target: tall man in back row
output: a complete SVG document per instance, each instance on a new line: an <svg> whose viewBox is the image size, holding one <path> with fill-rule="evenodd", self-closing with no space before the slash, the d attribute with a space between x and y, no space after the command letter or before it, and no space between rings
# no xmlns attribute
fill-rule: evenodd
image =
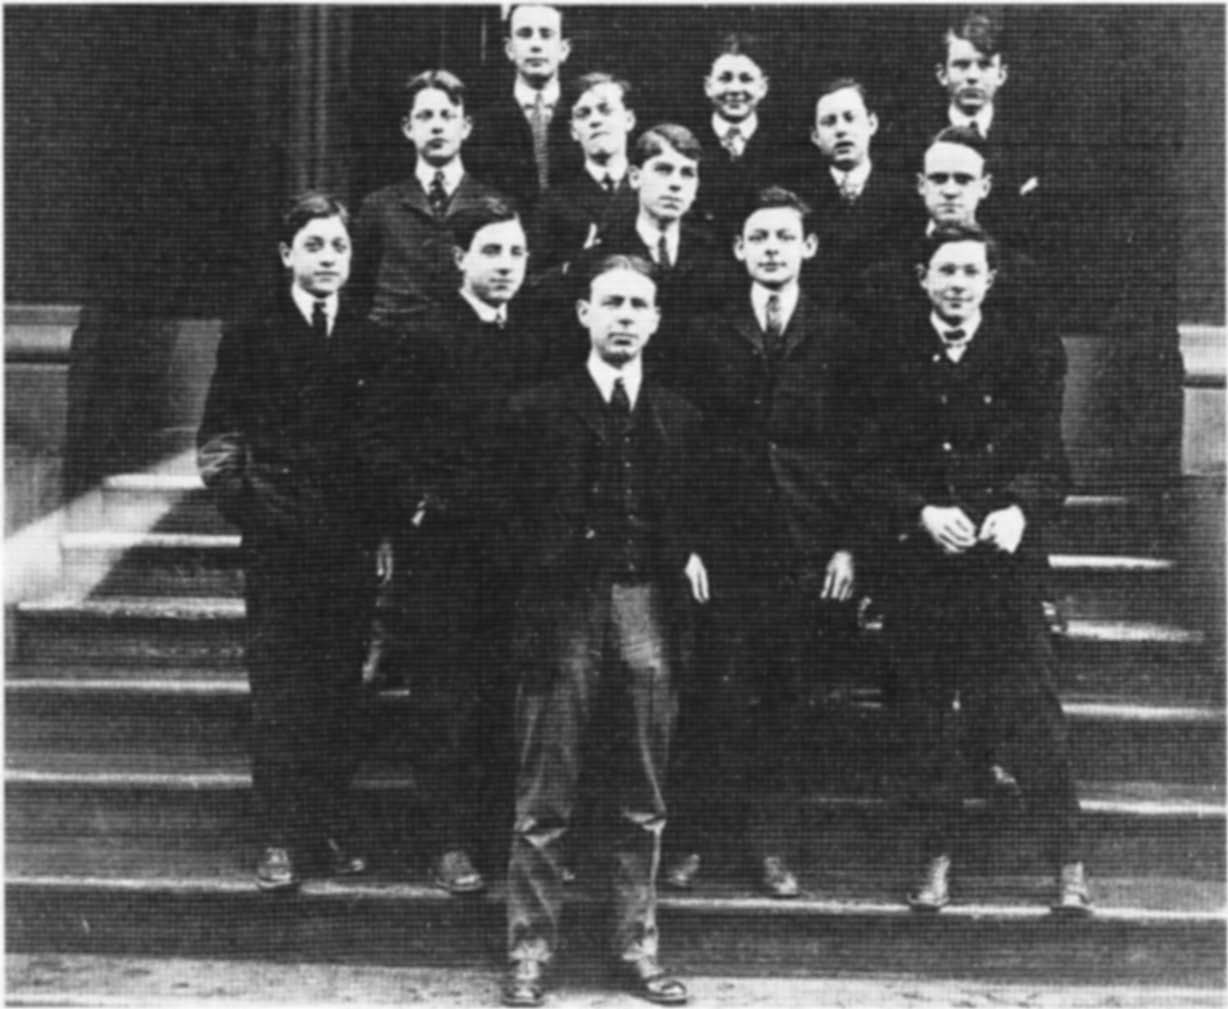
<svg viewBox="0 0 1228 1009"><path fill-rule="evenodd" d="M660 1005L686 1002L686 987L663 970L658 961L656 880L666 813L664 782L692 601L707 601L707 575L698 551L702 464L698 413L643 370L642 351L660 323L652 265L638 257L615 255L597 261L576 313L590 337L590 356L563 377L513 398L508 423L509 441L503 450L510 536L518 562L516 657L522 675L515 713L519 763L507 903L510 968L502 991L505 1005L534 1007L544 1001L547 967L558 947L563 895L561 848L572 825L583 754L599 738L609 759L605 791L613 808L605 841L613 855L614 934L612 952L623 983L634 993Z"/></svg>

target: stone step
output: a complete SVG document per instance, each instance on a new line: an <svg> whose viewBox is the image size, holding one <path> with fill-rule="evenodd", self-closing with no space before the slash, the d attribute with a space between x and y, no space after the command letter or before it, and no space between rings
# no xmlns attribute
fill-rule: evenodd
<svg viewBox="0 0 1228 1009"><path fill-rule="evenodd" d="M151 596L182 595L235 597L242 594L243 582L239 536L235 534L159 532L114 532L70 533L61 538L67 591L87 591L96 596L143 594Z"/></svg>
<svg viewBox="0 0 1228 1009"><path fill-rule="evenodd" d="M5 734L11 766L38 768L41 755L81 749L102 761L137 754L223 761L241 759L248 751L248 693L245 679L239 675L191 680L22 678L7 681ZM1071 725L1072 761L1077 777L1098 780L1141 780L1213 784L1224 780L1225 745L1224 708L1207 705L1140 704L1109 697L1068 697L1063 703ZM882 775L890 773L891 721L874 688L842 692L826 699L828 710L808 736L817 742L812 763L824 765L823 783L848 790L873 789ZM371 697L367 719L373 731L368 747L373 760L411 764L420 754L423 721L430 716L419 708L409 690L395 690Z"/></svg>
<svg viewBox="0 0 1228 1009"><path fill-rule="evenodd" d="M178 474L132 473L107 476L103 481L103 519L108 529L139 532L149 529L152 515L157 530L165 532L234 533L235 529L220 515L200 480L195 474Z"/></svg>
<svg viewBox="0 0 1228 1009"><path fill-rule="evenodd" d="M1177 875L1130 876L1101 873L1093 877L1098 914L1085 921L1056 920L1046 912L1050 881L1041 875L966 872L955 877L954 903L936 916L911 913L900 899L911 881L905 868L888 867L872 873L802 872L807 893L790 902L771 901L737 881L707 881L687 896L662 895L660 917L665 956L685 976L707 971L740 975L894 975L928 978L1087 983L1106 977L1119 984L1220 987L1224 968L1225 928L1222 885ZM497 879L485 896L455 900L406 876L401 866L376 863L370 876L345 882L309 878L298 894L272 897L256 892L250 873L251 852L238 845L104 847L79 841L53 844L9 843L6 854L6 937L8 950L308 961L450 966L503 963L504 891ZM560 969L598 969L608 926L603 876L580 855L578 884L568 889L564 925L569 942Z"/></svg>
<svg viewBox="0 0 1228 1009"><path fill-rule="evenodd" d="M96 754L81 751L29 754L10 752L6 759L6 836L9 843L71 838L95 838L100 845L125 843L125 839L163 840L170 845L240 839L254 843L250 813L250 778L243 757L222 760L190 754ZM1089 860L1105 873L1167 872L1220 880L1224 870L1224 790L1222 785L1180 785L1169 782L1083 782L1079 788ZM909 811L896 786L888 782L881 793L856 795L811 791L803 800L805 835L801 842L816 865L845 869L911 864L915 859ZM371 764L362 769L353 788L356 819L378 848L413 848L421 839L413 776L405 765ZM1026 831L1023 817L970 797L960 838L965 850L991 865L1025 865L1036 860L1035 844ZM732 862L735 842L728 833L709 839L717 862ZM724 791L713 791L711 802L729 798Z"/></svg>

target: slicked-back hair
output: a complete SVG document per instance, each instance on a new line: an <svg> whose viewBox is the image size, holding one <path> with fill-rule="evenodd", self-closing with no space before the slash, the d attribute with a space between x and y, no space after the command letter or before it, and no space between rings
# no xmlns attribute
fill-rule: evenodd
<svg viewBox="0 0 1228 1009"><path fill-rule="evenodd" d="M449 218L449 225L453 238L454 245L466 250L471 246L474 236L483 228L492 224L520 220L520 216L514 200L500 196L485 196L474 201Z"/></svg>
<svg viewBox="0 0 1228 1009"><path fill-rule="evenodd" d="M684 157L698 162L702 160L703 148L693 133L685 127L674 123L663 123L654 126L645 131L639 136L630 153L629 160L631 165L641 167L650 159L664 152L668 146Z"/></svg>
<svg viewBox="0 0 1228 1009"><path fill-rule="evenodd" d="M609 73L595 70L573 78L568 82L566 105L569 110L577 104L586 92L596 87L607 84L613 85L619 89L624 106L631 109L632 103L633 86L628 79Z"/></svg>
<svg viewBox="0 0 1228 1009"><path fill-rule="evenodd" d="M935 253L944 245L958 242L969 241L979 242L985 245L987 265L992 270L996 270L999 262L999 245L980 225L973 223L960 224L951 223L937 226L917 244L917 264L927 269Z"/></svg>
<svg viewBox="0 0 1228 1009"><path fill-rule="evenodd" d="M295 236L309 221L324 218L338 217L348 232L350 225L350 216L345 204L327 192L316 190L309 190L300 193L293 197L282 216L277 239L288 246L293 244Z"/></svg>
<svg viewBox="0 0 1228 1009"><path fill-rule="evenodd" d="M924 154L937 143L948 143L968 147L981 156L983 163L983 175L992 175L992 149L988 141L975 129L969 126L960 125L946 127L933 136L922 155L922 168L924 164Z"/></svg>
<svg viewBox="0 0 1228 1009"><path fill-rule="evenodd" d="M406 115L412 111L417 95L423 91L432 89L442 91L452 103L464 109L465 100L465 86L458 76L445 69L429 69L410 78L405 85L404 90Z"/></svg>
<svg viewBox="0 0 1228 1009"><path fill-rule="evenodd" d="M595 280L606 273L618 270L628 270L639 274L651 280L655 287L658 283L658 272L654 264L645 257L632 254L610 254L596 259L587 275L584 298L591 296L591 286Z"/></svg>
<svg viewBox="0 0 1228 1009"><path fill-rule="evenodd" d="M948 25L942 38L941 62L946 63L950 43L957 39L965 40L987 57L992 57L1005 51L1005 30L1001 23L987 12L975 9L966 13L963 18Z"/></svg>
<svg viewBox="0 0 1228 1009"><path fill-rule="evenodd" d="M874 111L870 96L864 84L852 77L845 76L828 80L820 88L815 98L814 103L816 110L819 101L824 97L846 89L853 89L859 94L868 113Z"/></svg>
<svg viewBox="0 0 1228 1009"><path fill-rule="evenodd" d="M765 48L760 38L752 33L739 31L720 33L715 42L709 67L723 55L743 55L756 64L763 73L767 73L763 58Z"/></svg>
<svg viewBox="0 0 1228 1009"><path fill-rule="evenodd" d="M739 227L739 231L752 214L760 210L785 208L796 211L801 219L804 233L809 230L813 208L793 191L781 186L774 185L758 190L750 201L746 203Z"/></svg>

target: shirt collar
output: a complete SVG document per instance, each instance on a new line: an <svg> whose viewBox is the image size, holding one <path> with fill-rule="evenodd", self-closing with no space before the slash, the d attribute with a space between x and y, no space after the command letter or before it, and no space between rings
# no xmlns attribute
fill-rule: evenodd
<svg viewBox="0 0 1228 1009"><path fill-rule="evenodd" d="M620 370L602 360L595 349L590 351L587 363L587 370L596 385L605 403L609 405L612 395L615 381L622 377L631 407L635 407L642 382L642 357L638 356L625 364Z"/></svg>
<svg viewBox="0 0 1228 1009"><path fill-rule="evenodd" d="M770 296L775 293L780 295L782 330L786 329L798 302L800 291L799 283L795 280L777 292L756 282L751 285L751 303L761 329L766 329L766 320L767 302Z"/></svg>
<svg viewBox="0 0 1228 1009"><path fill-rule="evenodd" d="M464 168L460 156L438 169L419 157L415 171L415 176L425 192L429 194L436 172L442 170L445 190L450 198L459 186L464 174Z"/></svg>
<svg viewBox="0 0 1228 1009"><path fill-rule="evenodd" d="M497 307L487 304L463 287L459 291L460 295L471 307L481 322L488 324L494 324L505 325L507 316L507 308L506 304Z"/></svg>
<svg viewBox="0 0 1228 1009"><path fill-rule="evenodd" d="M952 104L948 108L948 121L953 126L967 126L975 122L982 136L987 138L994 118L994 106L990 104L986 105L974 116L968 116Z"/></svg>
<svg viewBox="0 0 1228 1009"><path fill-rule="evenodd" d="M319 301L323 302L328 325L328 331L330 335L333 331L339 306L339 296L335 293L323 299L319 299L302 288L297 284L292 284L291 289L292 299L309 326L312 324L315 304Z"/></svg>
<svg viewBox="0 0 1228 1009"><path fill-rule="evenodd" d="M953 326L940 318L936 312L931 312L930 317L931 326L940 339L946 342L946 334L952 330L957 328L963 331L965 335L963 343L970 342L976 334L982 322L983 315L979 312L957 326Z"/></svg>
<svg viewBox="0 0 1228 1009"><path fill-rule="evenodd" d="M605 165L600 165L585 159L585 169L595 182L600 184L604 176L609 175L614 182L616 187L620 185L628 170L628 160L625 155L611 157Z"/></svg>
<svg viewBox="0 0 1228 1009"><path fill-rule="evenodd" d="M539 92L526 83L520 78L516 77L514 85L514 99L522 110L527 111L533 108L540 93L546 108L553 109L557 106L560 96L560 85L557 77L547 82Z"/></svg>
<svg viewBox="0 0 1228 1009"><path fill-rule="evenodd" d="M745 119L740 122L732 122L725 119L718 114L714 112L711 119L712 130L718 141L723 141L731 129L737 130L745 143L751 139L757 130L758 126L757 112L753 112Z"/></svg>
<svg viewBox="0 0 1228 1009"><path fill-rule="evenodd" d="M648 216L642 212L637 216L636 225L636 232L650 252L650 257L655 257L660 237L662 232ZM680 221L676 220L669 224L664 232L672 264L676 265L678 261L680 238Z"/></svg>
<svg viewBox="0 0 1228 1009"><path fill-rule="evenodd" d="M839 189L842 181L846 178L853 184L857 193L863 192L870 176L872 169L872 162L868 159L846 172L833 166L829 166L829 173Z"/></svg>

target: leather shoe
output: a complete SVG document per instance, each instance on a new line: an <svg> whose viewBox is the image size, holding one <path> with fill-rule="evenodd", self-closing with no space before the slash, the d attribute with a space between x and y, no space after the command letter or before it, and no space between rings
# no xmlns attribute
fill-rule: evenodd
<svg viewBox="0 0 1228 1009"><path fill-rule="evenodd" d="M503 1005L517 1007L534 1007L542 1005L545 999L546 988L544 964L539 960L525 959L513 961L506 974L502 988L501 995Z"/></svg>
<svg viewBox="0 0 1228 1009"><path fill-rule="evenodd" d="M259 889L266 892L286 891L296 888L300 882L300 878L288 849L276 846L267 846L263 851L256 869L256 881Z"/></svg>
<svg viewBox="0 0 1228 1009"><path fill-rule="evenodd" d="M907 896L907 904L912 910L920 912L936 912L950 903L949 887L950 857L946 855L939 855L929 861L919 888Z"/></svg>
<svg viewBox="0 0 1228 1009"><path fill-rule="evenodd" d="M1059 875L1056 899L1051 906L1051 911L1055 914L1071 917L1086 917L1092 914L1093 904L1086 878L1083 864L1079 862L1063 864Z"/></svg>
<svg viewBox="0 0 1228 1009"><path fill-rule="evenodd" d="M694 887L696 878L701 868L701 856L697 853L690 853L680 857L673 862L666 871L663 878L664 885L677 890L690 890Z"/></svg>
<svg viewBox="0 0 1228 1009"><path fill-rule="evenodd" d="M762 885L765 891L771 896L778 899L791 899L797 897L801 891L797 877L787 866L781 857L770 856L763 859L763 868Z"/></svg>
<svg viewBox="0 0 1228 1009"><path fill-rule="evenodd" d="M331 874L335 876L345 876L362 874L366 872L368 867L367 859L363 856L349 851L335 838L330 837L325 839L324 843L328 859L328 867Z"/></svg>
<svg viewBox="0 0 1228 1009"><path fill-rule="evenodd" d="M454 895L461 895L477 893L485 889L486 881L479 871L474 867L467 853L460 849L447 852L440 856L434 866L432 873L432 884Z"/></svg>
<svg viewBox="0 0 1228 1009"><path fill-rule="evenodd" d="M632 961L620 961L616 968L616 975L622 982L627 991L648 1001L661 1005L682 1005L688 1001L688 992L685 984L665 971L654 957L645 957Z"/></svg>

